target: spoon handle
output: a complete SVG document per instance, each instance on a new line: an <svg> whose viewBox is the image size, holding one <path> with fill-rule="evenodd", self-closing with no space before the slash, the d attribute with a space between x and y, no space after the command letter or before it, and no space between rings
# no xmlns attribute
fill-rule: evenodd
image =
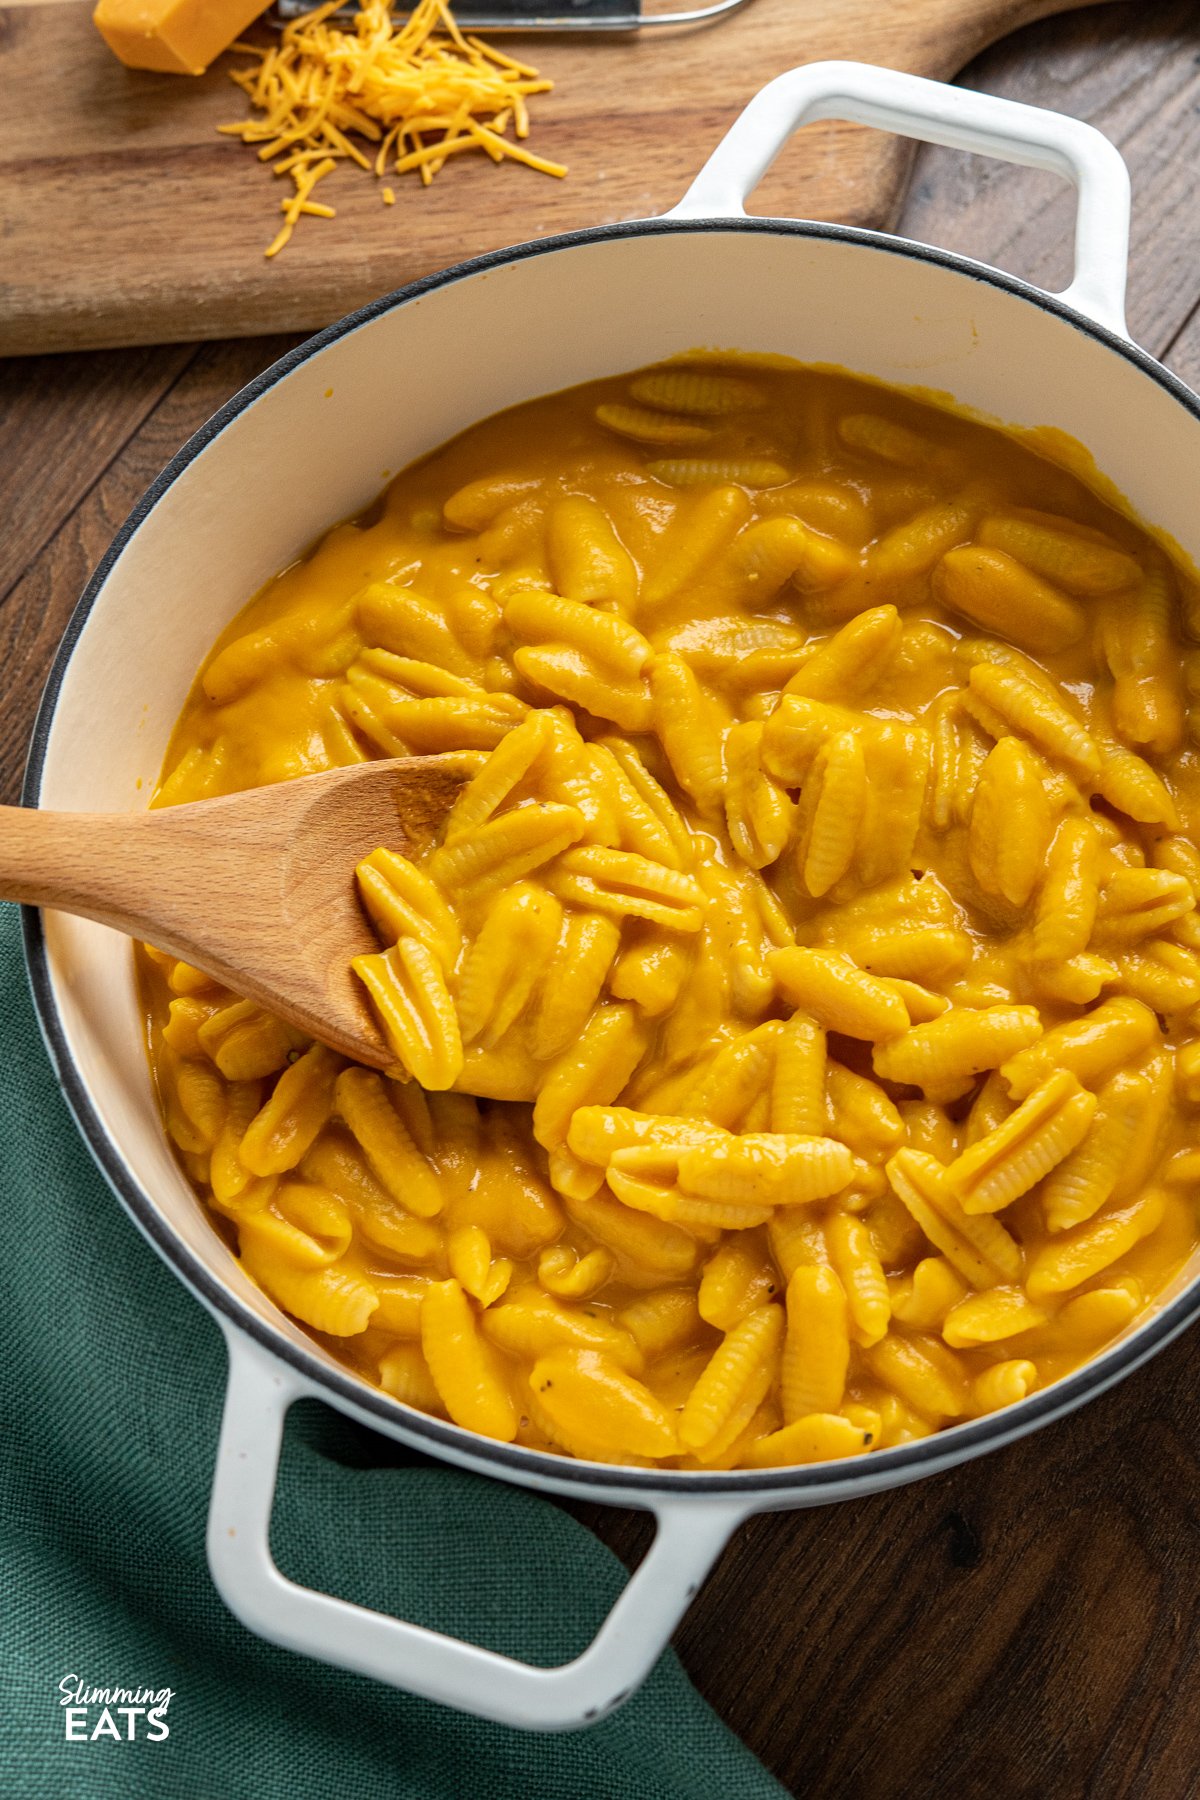
<svg viewBox="0 0 1200 1800"><path fill-rule="evenodd" d="M249 855L282 855L285 832L267 806L243 795L143 813L63 813L38 809L0 807L0 898L52 908L94 920L191 962L197 960L221 981L238 979L243 947L256 948L253 908L239 913L237 875Z"/></svg>
<svg viewBox="0 0 1200 1800"><path fill-rule="evenodd" d="M151 814L74 814L15 807L0 807L0 898L58 909L88 917L138 936L154 903L154 872L161 873L162 834L146 831Z"/></svg>

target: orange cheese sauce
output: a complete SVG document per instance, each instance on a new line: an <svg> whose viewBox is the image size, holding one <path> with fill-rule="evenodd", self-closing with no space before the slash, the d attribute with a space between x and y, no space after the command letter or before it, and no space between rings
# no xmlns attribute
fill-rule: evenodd
<svg viewBox="0 0 1200 1800"><path fill-rule="evenodd" d="M153 950L140 960L154 1073L177 1154L256 1281L359 1373L403 1401L490 1436L593 1460L688 1468L770 1467L872 1452L1017 1401L1083 1362L1135 1322L1195 1251L1200 1091L1199 599L1190 574L1150 534L1027 440L848 375L747 359L685 361L548 396L484 421L401 474L364 517L335 528L253 599L214 647L174 731L155 804L186 802L378 756L462 752L470 779L440 838L403 858L385 844L358 873L381 950L357 964L397 1059L389 1077L354 1067Z"/></svg>

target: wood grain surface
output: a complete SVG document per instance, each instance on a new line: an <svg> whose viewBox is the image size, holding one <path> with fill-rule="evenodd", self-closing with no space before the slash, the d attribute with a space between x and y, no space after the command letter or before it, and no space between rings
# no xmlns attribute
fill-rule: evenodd
<svg viewBox="0 0 1200 1800"><path fill-rule="evenodd" d="M611 38L514 40L558 85L534 102L533 148L570 166L563 182L511 164L496 169L483 157L459 157L425 190L413 176L399 179L395 207L382 205L378 184L354 166L342 166L321 187L321 199L338 207L336 220L303 220L293 244L271 262L262 253L277 229L282 186L244 145L216 133L218 124L246 116L244 97L228 80L229 56L198 79L127 70L108 52L90 23L92 0L0 0L0 62L6 88L0 115L0 355L312 329L422 274L474 254L563 231L666 211L679 200L704 158L756 89L800 61L845 56L947 78L1001 33L1081 0L758 0L719 25ZM804 131L764 182L755 205L762 211L860 223L891 221L911 158L910 146L878 133L831 122Z"/></svg>
<svg viewBox="0 0 1200 1800"><path fill-rule="evenodd" d="M1200 1340L1193 1331L1114 1391L1059 1425L996 1455L904 1490L830 1509L762 1518L743 1528L689 1614L676 1643L703 1694L800 1800L1195 1800L1200 1788ZM0 798L15 799L37 695L56 642L83 582L142 489L195 425L286 346L275 340L24 360L0 369L0 692ZM1006 41L967 72L970 85L1078 113L1107 131L1122 147L1134 173L1135 215L1130 314L1135 337L1200 387L1200 212L1193 197L1200 158L1200 17L1192 0L1140 0L1037 25ZM920 154L902 228L1049 282L1065 278L1070 202L1051 179L939 151ZM641 1517L593 1508L584 1515L626 1557L636 1554L647 1537ZM371 1439L363 1455L386 1462L398 1447Z"/></svg>

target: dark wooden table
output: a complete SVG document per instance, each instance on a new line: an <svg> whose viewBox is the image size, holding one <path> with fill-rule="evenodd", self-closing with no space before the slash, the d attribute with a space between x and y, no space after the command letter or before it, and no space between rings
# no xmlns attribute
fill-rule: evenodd
<svg viewBox="0 0 1200 1800"><path fill-rule="evenodd" d="M758 1520L742 1530L689 1615L677 1643L692 1676L720 1714L802 1800L1116 1800L1192 1800L1200 1791L1200 1341L1192 1332L1108 1397L1021 1445L936 1479L868 1501ZM14 362L0 370L0 798L15 799L34 707L53 649L87 575L144 486L206 415L287 347L282 339L160 348ZM1135 201L1130 316L1134 337L1196 387L1200 380L1200 10L1193 0L1138 0L1030 28L988 53L963 77L970 85L1084 116L1117 140L1132 168ZM1063 187L1048 178L940 151L921 154L900 229L1055 286L1067 281L1071 206ZM641 1520L594 1509L586 1517L627 1557L644 1545Z"/></svg>

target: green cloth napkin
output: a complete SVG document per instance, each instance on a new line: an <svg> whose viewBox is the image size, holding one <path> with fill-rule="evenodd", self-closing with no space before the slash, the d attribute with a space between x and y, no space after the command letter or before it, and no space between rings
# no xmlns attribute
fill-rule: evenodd
<svg viewBox="0 0 1200 1800"><path fill-rule="evenodd" d="M267 1645L247 1632L216 1598L204 1561L205 1516L226 1374L219 1330L141 1238L95 1169L63 1105L37 1031L25 984L16 907L0 907L0 1066L5 1070L0 1140L0 1261L3 1601L0 1635L0 1792L9 1800L409 1800L776 1800L784 1792L706 1706L669 1652L639 1694L608 1721L585 1733L532 1735L467 1717ZM521 1491L420 1458L311 1401L292 1410L279 1484L273 1544L280 1567L298 1581L542 1664L559 1662L583 1649L625 1578L617 1558L560 1509ZM70 1675L93 1687L171 1688L166 1738L150 1741L142 1720L135 1740L68 1741L59 1683Z"/></svg>

